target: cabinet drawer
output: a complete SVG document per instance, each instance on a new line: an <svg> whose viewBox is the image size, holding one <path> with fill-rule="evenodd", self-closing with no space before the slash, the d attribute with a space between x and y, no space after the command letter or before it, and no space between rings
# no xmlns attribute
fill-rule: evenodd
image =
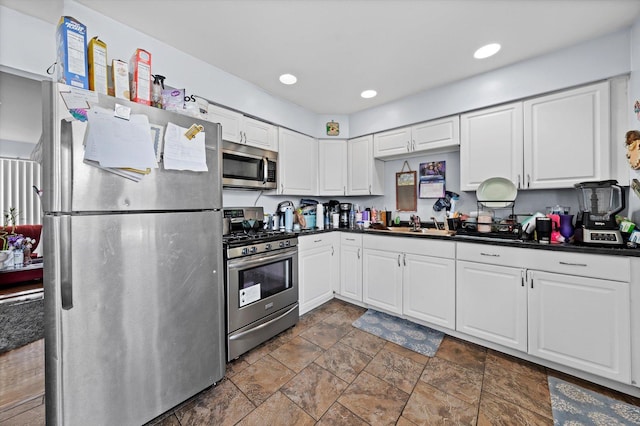
<svg viewBox="0 0 640 426"><path fill-rule="evenodd" d="M361 247L362 245L362 236L361 234L341 232L340 235L340 241L342 246L356 246Z"/></svg>
<svg viewBox="0 0 640 426"><path fill-rule="evenodd" d="M366 248L381 250L388 252L393 252L422 255L444 258L455 259L455 242L449 241L417 237L392 237L376 235L363 235L363 246Z"/></svg>
<svg viewBox="0 0 640 426"><path fill-rule="evenodd" d="M330 232L326 234L318 234L303 236L298 236L298 246L300 250L310 249L311 248L325 246L330 246L332 243Z"/></svg>
<svg viewBox="0 0 640 426"><path fill-rule="evenodd" d="M456 247L457 251L457 259L475 262L520 268L526 267L524 263L526 250L513 247L500 246L484 244L466 243L462 243L458 242Z"/></svg>
<svg viewBox="0 0 640 426"><path fill-rule="evenodd" d="M541 250L534 250L526 249L527 268L558 273L627 282L631 281L630 259L622 256L611 256L591 254L571 253Z"/></svg>

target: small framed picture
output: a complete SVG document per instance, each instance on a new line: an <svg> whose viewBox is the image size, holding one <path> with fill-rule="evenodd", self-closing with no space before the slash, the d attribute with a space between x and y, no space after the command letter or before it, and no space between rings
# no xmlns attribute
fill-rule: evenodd
<svg viewBox="0 0 640 426"><path fill-rule="evenodd" d="M339 123L335 122L333 120L331 121L326 123L326 132L328 136L338 136L339 134Z"/></svg>

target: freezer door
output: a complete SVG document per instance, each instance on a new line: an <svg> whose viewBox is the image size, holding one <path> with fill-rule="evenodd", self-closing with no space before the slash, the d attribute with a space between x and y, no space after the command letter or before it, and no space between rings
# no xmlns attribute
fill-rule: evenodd
<svg viewBox="0 0 640 426"><path fill-rule="evenodd" d="M162 162L138 183L88 164L84 163L84 139L88 123L67 119L69 114L55 85L45 82L43 93L45 108L43 123L44 134L43 155L43 187L42 204L45 212L71 212L148 211L213 209L222 207L221 164L222 159L220 149L221 129L219 124L198 120L192 117L101 95L99 107L113 109L116 101L131 108L131 114L144 114L148 116L150 124L166 127L168 122L187 128L195 123L204 126L208 172L165 170Z"/></svg>
<svg viewBox="0 0 640 426"><path fill-rule="evenodd" d="M45 216L45 244L53 249L48 251L45 266L46 340L46 405L47 424L82 425L143 424L221 379L225 370L225 354L221 225L221 211L190 213L163 213L69 216Z"/></svg>

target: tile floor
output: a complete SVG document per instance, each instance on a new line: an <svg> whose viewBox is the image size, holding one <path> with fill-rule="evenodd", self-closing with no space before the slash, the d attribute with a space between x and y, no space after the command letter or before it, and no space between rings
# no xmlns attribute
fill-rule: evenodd
<svg viewBox="0 0 640 426"><path fill-rule="evenodd" d="M226 377L214 388L210 388L150 422L153 426L204 425L404 425L553 425L547 379L550 374L637 405L639 400L503 354L447 336L443 341L435 357L429 358L383 340L352 327L351 323L363 313L365 309L337 300L333 300L301 317L299 324L228 364ZM42 341L0 356L0 423L8 425L44 425L43 386L42 368L33 364L42 363ZM10 390L18 387L12 381L18 381L24 386L23 393ZM15 359L23 357L31 360L22 367ZM23 350L24 356L15 355Z"/></svg>

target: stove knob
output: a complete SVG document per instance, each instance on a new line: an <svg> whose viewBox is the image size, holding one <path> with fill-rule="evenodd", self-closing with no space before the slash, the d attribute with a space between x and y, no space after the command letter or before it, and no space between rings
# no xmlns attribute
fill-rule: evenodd
<svg viewBox="0 0 640 426"><path fill-rule="evenodd" d="M242 251L242 255L246 255L249 254L249 249L247 248L243 248Z"/></svg>
<svg viewBox="0 0 640 426"><path fill-rule="evenodd" d="M288 239L285 243L285 246L288 247L290 246L290 242Z"/></svg>
<svg viewBox="0 0 640 426"><path fill-rule="evenodd" d="M265 250L270 250L272 247L271 243L267 243L266 245L265 243Z"/></svg>
<svg viewBox="0 0 640 426"><path fill-rule="evenodd" d="M255 247L251 247L250 249L250 253L252 254L255 254L257 251L257 247L253 246Z"/></svg>
<svg viewBox="0 0 640 426"><path fill-rule="evenodd" d="M285 243L282 241L280 242L279 243L279 247L281 248L285 247Z"/></svg>

